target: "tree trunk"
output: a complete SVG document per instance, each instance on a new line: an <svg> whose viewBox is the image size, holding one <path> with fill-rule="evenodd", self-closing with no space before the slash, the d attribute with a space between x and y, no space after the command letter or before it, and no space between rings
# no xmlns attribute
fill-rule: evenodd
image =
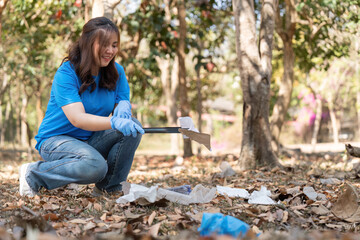
<svg viewBox="0 0 360 240"><path fill-rule="evenodd" d="M358 129L358 136L360 136L360 90L360 86L359 79L360 75L359 68L359 64L360 58L359 58L357 53L358 53L360 49L360 42L358 37L355 37L355 53L357 54L353 54L355 55L355 79L357 79L355 86L357 87L358 91L357 90L356 103L357 111Z"/></svg>
<svg viewBox="0 0 360 240"><path fill-rule="evenodd" d="M196 71L197 77L197 103L198 121L198 128L199 132L202 132L202 101L201 86L200 69L199 67ZM198 150L198 155L201 155L201 145L199 145Z"/></svg>
<svg viewBox="0 0 360 240"><path fill-rule="evenodd" d="M177 117L178 119L177 112L178 109L177 104L177 98L178 94L177 93L179 82L178 75L179 77L179 71L178 58L176 55L175 57L171 73L170 84L171 82L170 91L170 97L168 102L167 103L167 107L168 109L167 114L168 122L170 126L177 126ZM177 134L171 134L171 150L174 154L179 155L179 139Z"/></svg>
<svg viewBox="0 0 360 240"><path fill-rule="evenodd" d="M29 147L28 142L28 133L27 119L27 115L26 110L28 103L28 98L26 94L24 92L22 96L22 101L20 113L20 119L21 125L20 123L21 129L21 146Z"/></svg>
<svg viewBox="0 0 360 240"><path fill-rule="evenodd" d="M0 0L0 49L2 46L2 18L4 9L5 9L8 2L8 0Z"/></svg>
<svg viewBox="0 0 360 240"><path fill-rule="evenodd" d="M4 127L3 120L3 116L1 106L2 108L2 103L4 94L9 85L8 82L9 77L6 72L6 68L5 65L1 71L3 72L3 76L2 80L0 80L0 117L0 142L3 143L4 143L4 139L3 138L5 135L6 128Z"/></svg>
<svg viewBox="0 0 360 240"><path fill-rule="evenodd" d="M94 18L104 16L104 5L103 0L93 0L92 9L92 18Z"/></svg>
<svg viewBox="0 0 360 240"><path fill-rule="evenodd" d="M8 101L6 105L5 113L5 117L3 121L2 129L0 139L0 146L4 146L5 144L5 142L6 130L9 123L10 116L10 112L11 108L10 101Z"/></svg>
<svg viewBox="0 0 360 240"><path fill-rule="evenodd" d="M90 13L91 5L90 1L92 0L85 0L85 4L84 17L85 23L87 23L90 19Z"/></svg>
<svg viewBox="0 0 360 240"><path fill-rule="evenodd" d="M179 28L179 42L177 51L179 66L179 90L180 104L181 116L186 117L184 116L189 116L190 110L190 106L188 102L187 90L186 75L185 59L186 55L185 53L186 43L186 23L185 19L186 15L185 3L184 0L178 0L177 5L178 12ZM191 139L184 139L184 147L183 145L184 153L184 157L189 157L193 155L191 143Z"/></svg>
<svg viewBox="0 0 360 240"><path fill-rule="evenodd" d="M283 13L281 18L279 6L277 7L276 22L276 28L275 28L283 43L283 66L284 70L282 80L280 86L277 100L273 108L273 112L271 118L271 125L272 143L272 147L276 153L279 149L279 140L282 126L283 126L291 99L292 91L293 87L294 71L293 73L295 57L293 49L292 44L293 37L295 33L296 21L295 23L296 16L296 12L293 5L292 1L285 1L285 13Z"/></svg>
<svg viewBox="0 0 360 240"><path fill-rule="evenodd" d="M177 110L176 101L177 95L176 93L178 85L178 59L176 55L173 61L168 54L165 58L156 57L161 73L161 80L164 93L165 97L166 110L167 122L168 126L174 127L177 126ZM170 153L175 155L179 155L179 146L178 135L174 134L170 134L171 142L171 148ZM165 13L165 20L166 24L171 24L171 17L170 4L169 0L164 0L165 8L164 7ZM170 71L170 67L172 60L173 62L172 68Z"/></svg>
<svg viewBox="0 0 360 240"><path fill-rule="evenodd" d="M339 135L337 119L333 104L331 103L333 102L329 102L329 107L328 105L330 117L332 129L333 135L333 141L334 143L338 143L339 141Z"/></svg>
<svg viewBox="0 0 360 240"><path fill-rule="evenodd" d="M44 117L44 113L42 109L42 99L41 95L42 96L41 92L35 94L36 98L36 106L37 124L38 122L37 127L39 127Z"/></svg>
<svg viewBox="0 0 360 240"><path fill-rule="evenodd" d="M277 100L274 106L273 111L271 118L271 122L272 144L273 148L276 152L278 151L279 141L282 126L283 126L291 99L292 92L293 88L293 83L294 75L293 71L294 65L294 52L292 46L292 39L290 39L290 42L284 42L283 59L284 71L282 79L280 86Z"/></svg>
<svg viewBox="0 0 360 240"><path fill-rule="evenodd" d="M277 6L277 0L263 0L262 2L259 43L259 47L256 45L257 41L256 21L255 16L254 2L250 0L240 1L242 0L233 0L233 6L235 19L236 35L236 48L242 86L243 96L243 128L241 150L239 164L242 169L250 169L265 165L270 167L279 166L280 164L272 149L271 142L271 135L269 123L269 106L270 88L272 49L272 45L274 25L274 10Z"/></svg>
<svg viewBox="0 0 360 240"><path fill-rule="evenodd" d="M21 111L21 106L22 105L18 104L21 100L20 101L21 86L21 82L19 78L17 80L15 99L12 100L14 100L11 104L11 108L15 110L15 117L14 117L16 120L15 131L15 135L13 141L16 143L14 144L19 144L21 141L21 115L20 117Z"/></svg>
<svg viewBox="0 0 360 240"><path fill-rule="evenodd" d="M176 101L175 104L175 108L174 110L174 105L172 87L169 68L170 68L170 61L171 61L170 57L165 58L155 57L161 72L161 76L160 76L164 93L165 99L165 103L167 108L166 113L168 124L170 126L176 126L176 120L177 122L176 115ZM171 134L171 154L177 154L179 153L177 137L173 134ZM175 109L175 117L173 112ZM178 80L177 76L176 78L176 82ZM176 68L174 65L173 70Z"/></svg>
<svg viewBox="0 0 360 240"><path fill-rule="evenodd" d="M314 123L314 127L312 136L311 141L312 147L314 151L317 143L317 139L320 128L321 121L322 109L322 101L320 96L316 96L315 94L316 100L316 115Z"/></svg>
<svg viewBox="0 0 360 240"><path fill-rule="evenodd" d="M357 109L357 113L358 129L358 136L360 136L360 93L358 90L357 94L356 103ZM358 87L360 84L358 83L357 83ZM360 89L359 87L358 89Z"/></svg>
<svg viewBox="0 0 360 240"><path fill-rule="evenodd" d="M2 102L1 97L0 99L0 147L1 147L3 142L4 142L3 138L5 130L3 120Z"/></svg>

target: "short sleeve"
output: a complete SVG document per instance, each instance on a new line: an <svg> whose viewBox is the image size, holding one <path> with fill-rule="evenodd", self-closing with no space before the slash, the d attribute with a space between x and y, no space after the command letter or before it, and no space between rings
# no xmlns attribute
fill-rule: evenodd
<svg viewBox="0 0 360 240"><path fill-rule="evenodd" d="M115 102L117 103L122 100L130 100L130 88L126 77L125 72L123 67L117 63L115 63L115 65L117 69L119 74L119 78L117 82L116 89L116 97Z"/></svg>
<svg viewBox="0 0 360 240"><path fill-rule="evenodd" d="M76 102L81 102L81 98L78 92L79 90L79 84L78 79L74 70L71 66L69 62L64 62L57 71L54 78L53 84L52 86L56 104L60 107Z"/></svg>

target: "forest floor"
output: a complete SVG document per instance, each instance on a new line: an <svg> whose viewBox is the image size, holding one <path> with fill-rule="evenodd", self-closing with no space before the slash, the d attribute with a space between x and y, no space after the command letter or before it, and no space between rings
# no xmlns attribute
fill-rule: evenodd
<svg viewBox="0 0 360 240"><path fill-rule="evenodd" d="M161 189L189 184L193 190L198 183L209 189L219 186L244 189L251 193L265 187L271 192L271 199L276 203L271 205L257 204L250 204L248 199L221 194L217 191L215 197L208 203L181 204L162 200L150 203L138 200L130 203L120 204L115 201L122 195L111 195L96 197L91 196L93 185L70 185L54 190L42 190L40 195L30 198L20 197L18 191L18 169L21 164L29 161L25 152L7 150L0 152L0 239L144 239L217 239L222 240L235 238L225 235L200 236L198 229L202 224L202 213L221 213L226 216L232 216L249 225L250 229L245 239L292 239L296 240L317 239L360 239L360 214L358 189L360 185L360 174L359 159L349 157L345 152L329 152L307 153L300 151L286 151L279 157L284 168L269 169L265 167L257 170L241 171L238 166L238 154L223 154L215 156L192 157L184 159L182 165L174 156L160 155L136 155L128 181L149 187L158 185ZM227 177L223 167L227 164L234 170L234 175ZM39 156L34 155L34 161L39 160Z"/></svg>

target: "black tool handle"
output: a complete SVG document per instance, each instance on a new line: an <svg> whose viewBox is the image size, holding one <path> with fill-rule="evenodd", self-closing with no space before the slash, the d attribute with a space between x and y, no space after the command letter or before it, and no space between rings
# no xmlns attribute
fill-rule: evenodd
<svg viewBox="0 0 360 240"><path fill-rule="evenodd" d="M150 128L143 128L146 134L147 133L180 133L179 129L181 128L179 127L154 127Z"/></svg>

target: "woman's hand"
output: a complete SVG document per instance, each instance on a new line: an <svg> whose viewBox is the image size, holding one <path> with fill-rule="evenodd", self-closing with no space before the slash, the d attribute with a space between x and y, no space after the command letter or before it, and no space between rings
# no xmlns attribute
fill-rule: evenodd
<svg viewBox="0 0 360 240"><path fill-rule="evenodd" d="M127 100L121 100L117 105L115 108L113 116L117 116L118 117L127 119L131 119L132 114L131 109L131 105L129 101Z"/></svg>
<svg viewBox="0 0 360 240"><path fill-rule="evenodd" d="M120 131L124 136L128 136L133 135L131 136L136 137L138 133L142 134L146 133L145 132L141 126L140 126L131 119L121 118L116 116L112 116L110 121L112 129L114 129Z"/></svg>

